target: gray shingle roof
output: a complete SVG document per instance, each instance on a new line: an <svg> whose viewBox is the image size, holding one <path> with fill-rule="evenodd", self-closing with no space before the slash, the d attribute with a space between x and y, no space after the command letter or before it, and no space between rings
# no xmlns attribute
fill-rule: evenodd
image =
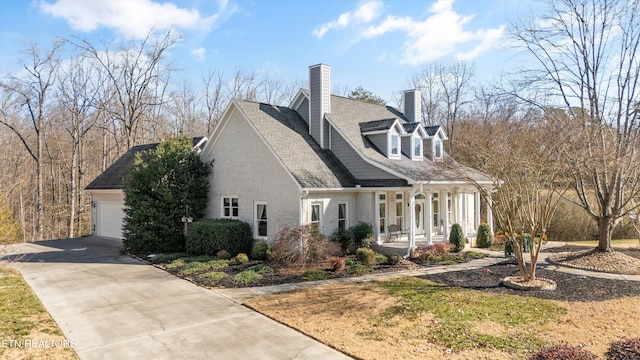
<svg viewBox="0 0 640 360"><path fill-rule="evenodd" d="M331 188L354 187L356 182L353 176L335 156L331 151L322 149L308 133L309 129L307 124L296 111L287 107L276 106L260 103L239 100L235 100L235 102L300 185L304 188Z"/></svg>
<svg viewBox="0 0 640 360"><path fill-rule="evenodd" d="M331 100L331 113L326 115L327 119L353 144L356 149L368 159L377 163L403 176L418 182L441 182L466 181L467 176L477 181L490 181L486 175L478 171L459 165L447 157L451 161L441 162L433 162L426 155L423 161L414 161L404 155L400 160L390 159L371 144L361 132L360 124L369 122L382 121L392 118L397 118L404 127L408 122L405 117L395 108L383 105L378 105L338 96L332 95Z"/></svg>
<svg viewBox="0 0 640 360"><path fill-rule="evenodd" d="M132 147L119 158L101 174L93 180L90 184L85 187L85 190L99 190L124 189L130 177L130 172L138 153L155 149L159 143L151 143ZM204 137L195 137L193 140L193 145L195 146L201 142Z"/></svg>
<svg viewBox="0 0 640 360"><path fill-rule="evenodd" d="M372 132L370 131L389 130L397 119L395 118L391 118L389 119L377 120L365 122L359 124L361 133Z"/></svg>
<svg viewBox="0 0 640 360"><path fill-rule="evenodd" d="M439 128L440 130L440 126L436 126L438 125L434 126L425 126L425 130L429 136L434 136L437 132Z"/></svg>

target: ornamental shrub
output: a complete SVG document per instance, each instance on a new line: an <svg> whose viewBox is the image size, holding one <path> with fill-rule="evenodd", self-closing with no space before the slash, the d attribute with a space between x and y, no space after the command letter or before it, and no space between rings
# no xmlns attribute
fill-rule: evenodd
<svg viewBox="0 0 640 360"><path fill-rule="evenodd" d="M640 338L631 339L624 338L617 341L612 342L609 349L605 355L607 359L614 360L625 360L640 359Z"/></svg>
<svg viewBox="0 0 640 360"><path fill-rule="evenodd" d="M248 256L244 253L238 253L232 260L233 263L238 264L245 264L249 262L249 260Z"/></svg>
<svg viewBox="0 0 640 360"><path fill-rule="evenodd" d="M533 354L528 360L597 360L599 357L588 351L583 349L579 346L570 346L566 344L557 344L543 349Z"/></svg>
<svg viewBox="0 0 640 360"><path fill-rule="evenodd" d="M346 261L345 257L337 257L332 259L331 260L331 268L335 271L344 271L344 270L346 266Z"/></svg>
<svg viewBox="0 0 640 360"><path fill-rule="evenodd" d="M327 241L325 236L314 227L310 225L302 225L304 226L287 227L279 232L268 257L270 261L284 267L298 265L304 267L308 264L314 262L324 261L328 259L332 256L340 255L341 251L337 244Z"/></svg>
<svg viewBox="0 0 640 360"><path fill-rule="evenodd" d="M336 229L330 237L331 241L339 244L344 252L348 253L354 249L361 248L367 248L371 247L373 232L373 228L371 224L361 222L345 230L341 229Z"/></svg>
<svg viewBox="0 0 640 360"><path fill-rule="evenodd" d="M250 253L252 242L252 232L249 224L237 220L221 219L207 219L192 223L187 241L187 250L190 255L217 255L221 250L225 250L231 255L236 255L239 253Z"/></svg>
<svg viewBox="0 0 640 360"><path fill-rule="evenodd" d="M491 234L489 225L485 223L483 223L478 227L477 234L477 238L476 242L478 247L481 248L488 248L492 245L493 241L493 238Z"/></svg>
<svg viewBox="0 0 640 360"><path fill-rule="evenodd" d="M258 242L253 248L252 252L251 253L251 258L255 259L256 260L266 260L269 252L269 245L265 242Z"/></svg>
<svg viewBox="0 0 640 360"><path fill-rule="evenodd" d="M449 242L455 246L454 252L459 252L463 250L465 246L464 239L464 237L462 229L460 225L456 223L452 226L450 235L449 236Z"/></svg>
<svg viewBox="0 0 640 360"><path fill-rule="evenodd" d="M366 266L372 266L376 265L376 255L375 251L369 248L358 248L356 251L357 258L359 262Z"/></svg>

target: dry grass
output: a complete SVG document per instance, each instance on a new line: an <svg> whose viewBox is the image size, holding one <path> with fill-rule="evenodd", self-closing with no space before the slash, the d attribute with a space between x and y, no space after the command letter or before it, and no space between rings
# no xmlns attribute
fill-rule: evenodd
<svg viewBox="0 0 640 360"><path fill-rule="evenodd" d="M75 352L70 348L70 344L30 288L25 282L18 271L0 265L0 359L77 359Z"/></svg>
<svg viewBox="0 0 640 360"><path fill-rule="evenodd" d="M470 311L482 313L478 308L472 308L463 303L456 303L460 316L459 327L480 341L460 347L448 346L446 341L437 337L440 329L446 326L448 321L436 310L423 310L410 315L405 310L399 311L406 299L401 296L394 296L383 290L378 283L331 285L251 299L246 305L350 355L363 359L521 359L540 346L539 342L523 343L516 349L504 349L490 345L496 339L514 337L524 339L530 331L535 332L540 342L549 344L564 341L571 345L581 345L600 356L604 353L612 340L640 335L640 296L600 302L575 303L545 300L540 305L563 308L564 314L558 313L538 323L510 324L488 310L484 316L466 319L465 314ZM483 294L479 291L467 290L470 299ZM489 299L487 306L495 306ZM501 308L508 311L509 304Z"/></svg>

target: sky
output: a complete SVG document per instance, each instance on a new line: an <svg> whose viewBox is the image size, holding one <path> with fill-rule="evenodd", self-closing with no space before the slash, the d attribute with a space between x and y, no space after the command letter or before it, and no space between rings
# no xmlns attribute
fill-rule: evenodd
<svg viewBox="0 0 640 360"><path fill-rule="evenodd" d="M144 38L151 30L164 31L170 28L182 34L182 41L171 49L168 58L179 71L173 75L200 86L203 74L211 70L223 71L228 74L241 70L254 70L289 81L307 81L309 66L321 63L331 65L331 87L351 88L361 86L391 103L395 92L409 89L409 77L432 63L446 65L460 59L475 65L477 83L490 82L506 70L515 69L518 63L515 51L509 44L509 24L537 11L540 0L234 0L4 0L0 4L0 72L3 76L20 70L19 62L31 42L46 49L56 37L79 37L97 45L106 41L134 41Z"/></svg>

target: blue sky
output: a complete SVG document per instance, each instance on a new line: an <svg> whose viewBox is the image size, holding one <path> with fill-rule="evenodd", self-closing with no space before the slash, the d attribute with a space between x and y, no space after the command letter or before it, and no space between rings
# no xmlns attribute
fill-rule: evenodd
<svg viewBox="0 0 640 360"><path fill-rule="evenodd" d="M152 29L163 30L173 26L184 38L169 54L171 60L180 70L173 78L185 78L198 86L202 74L211 69L232 73L240 69L264 72L290 81L307 79L308 66L319 63L331 64L332 86L353 88L362 86L391 102L393 92L407 89L409 76L430 63L447 64L459 58L476 65L477 82L490 81L504 70L512 69L518 64L508 40L509 22L536 13L539 2L535 0L431 0L416 1L366 0L328 0L324 1L266 0L41 0L27 1L5 0L0 2L0 71L2 75L19 70L18 61L29 42L36 42L46 48L55 37L78 36L97 44L102 40L128 40L143 38Z"/></svg>

